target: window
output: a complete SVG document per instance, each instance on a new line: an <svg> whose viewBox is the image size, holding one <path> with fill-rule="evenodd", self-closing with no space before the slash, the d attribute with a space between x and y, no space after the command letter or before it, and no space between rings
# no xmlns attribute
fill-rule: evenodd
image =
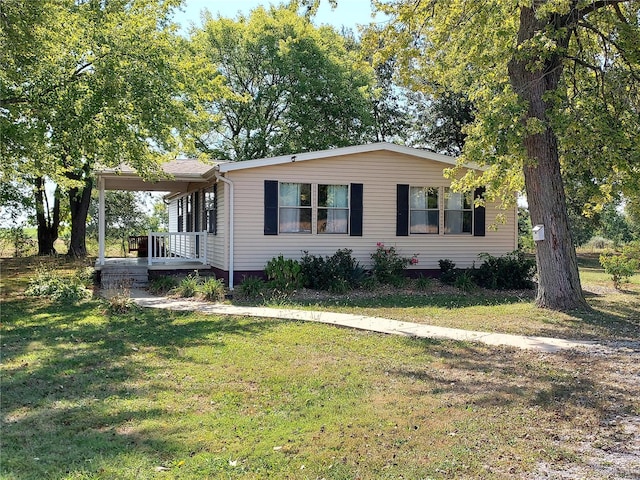
<svg viewBox="0 0 640 480"><path fill-rule="evenodd" d="M178 199L177 206L177 230L178 232L182 232L184 228L184 197Z"/></svg>
<svg viewBox="0 0 640 480"><path fill-rule="evenodd" d="M410 199L409 203L410 209L410 233L415 234L439 234L439 193L438 188L430 187L410 187Z"/></svg>
<svg viewBox="0 0 640 480"><path fill-rule="evenodd" d="M214 185L204 190L204 207L203 211L204 228L208 233L217 234L217 185Z"/></svg>
<svg viewBox="0 0 640 480"><path fill-rule="evenodd" d="M282 233L311 233L312 218L311 195L311 184L305 183L279 183L279 231Z"/></svg>
<svg viewBox="0 0 640 480"><path fill-rule="evenodd" d="M186 201L186 231L189 232L195 231L193 229L193 214L194 194L188 194Z"/></svg>
<svg viewBox="0 0 640 480"><path fill-rule="evenodd" d="M445 209L444 214L445 230L445 234L472 234L473 212L473 198L471 193L458 193L451 191L448 187L445 190Z"/></svg>
<svg viewBox="0 0 640 480"><path fill-rule="evenodd" d="M317 233L340 233L344 234L348 233L349 219L349 189L348 185L318 185L317 218Z"/></svg>

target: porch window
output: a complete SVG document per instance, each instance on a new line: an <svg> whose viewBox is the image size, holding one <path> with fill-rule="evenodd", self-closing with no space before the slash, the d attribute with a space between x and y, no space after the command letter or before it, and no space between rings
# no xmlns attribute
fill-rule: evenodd
<svg viewBox="0 0 640 480"><path fill-rule="evenodd" d="M186 208L186 232L194 232L193 226L194 228L193 222L194 200L194 193L187 195Z"/></svg>
<svg viewBox="0 0 640 480"><path fill-rule="evenodd" d="M311 184L307 183L279 183L279 231L282 233L311 233L311 219L312 215L311 198Z"/></svg>
<svg viewBox="0 0 640 480"><path fill-rule="evenodd" d="M184 197L178 199L177 206L177 231L180 232L184 231Z"/></svg>
<svg viewBox="0 0 640 480"><path fill-rule="evenodd" d="M340 233L344 234L348 233L349 217L349 185L318 185L317 217L317 233Z"/></svg>
<svg viewBox="0 0 640 480"><path fill-rule="evenodd" d="M207 232L214 234L217 234L217 185L214 185L204 190L204 226Z"/></svg>
<svg viewBox="0 0 640 480"><path fill-rule="evenodd" d="M473 221L473 198L471 193L462 193L454 192L449 188L445 188L445 209L444 214L445 234L471 234Z"/></svg>
<svg viewBox="0 0 640 480"><path fill-rule="evenodd" d="M409 203L410 211L410 234L439 234L439 189L434 187L410 187L410 199Z"/></svg>

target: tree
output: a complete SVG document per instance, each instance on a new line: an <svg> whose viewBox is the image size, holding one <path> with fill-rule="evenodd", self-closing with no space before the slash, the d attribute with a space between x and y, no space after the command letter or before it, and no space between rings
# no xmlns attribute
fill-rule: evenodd
<svg viewBox="0 0 640 480"><path fill-rule="evenodd" d="M207 15L202 29L194 31L191 41L198 57L210 63L223 81L221 97L209 99L208 110L211 116L210 134L201 137L200 148L216 158L241 160L362 143L370 132L372 123L367 94L372 84L372 74L368 66L345 48L345 39L330 27L316 27L296 12L297 4L289 7L256 8L247 16L240 16L234 20Z"/></svg>
<svg viewBox="0 0 640 480"><path fill-rule="evenodd" d="M409 101L408 105L415 123L409 129L410 133L409 142L418 148L425 148L447 155L458 156L463 152L466 136L464 132L465 127L474 121L472 104L462 95L452 92L445 91L432 95L428 95L420 91L413 91L408 96Z"/></svg>
<svg viewBox="0 0 640 480"><path fill-rule="evenodd" d="M71 221L70 255L85 256L87 215L93 182L93 170L98 162L105 166L116 166L123 162L133 167L143 176L150 177L157 173L159 163L189 146L180 143L178 135L186 131L193 119L183 90L189 83L189 74L181 63L181 42L169 20L173 8L179 5L180 0L46 0L39 2L24 0L0 0L0 21L3 68L0 74L0 118L2 133L3 176L15 173L34 186L40 246L40 253L51 253L57 233L61 198L68 199ZM48 209L43 195L45 178L57 184L54 206Z"/></svg>
<svg viewBox="0 0 640 480"><path fill-rule="evenodd" d="M606 161L605 167L618 172L617 179L620 184L630 185L638 181L638 104L640 33L637 1L579 1L575 0L520 2L477 2L465 0L435 1L393 1L378 6L394 20L386 30L389 42L394 42L394 51L405 55L405 78L426 78L455 92L466 95L475 107L475 120L465 131L467 137L461 162L474 161L488 168L481 176L468 175L453 184L459 189L487 185L487 198L510 198L524 184L533 224L545 224L546 239L535 244L539 280L536 304L542 307L563 310L587 307L581 288L574 246L570 233L562 171L572 172L585 163L585 157L576 155L571 147L583 125L579 114L585 104L591 116L596 113L595 106L613 112L600 120L589 118L591 131L603 136L615 155L607 156L588 151L588 162ZM612 132L605 125L609 116L616 117L618 132ZM613 93L623 85L624 93L619 97Z"/></svg>
<svg viewBox="0 0 640 480"><path fill-rule="evenodd" d="M143 207L144 202L143 193L128 191L107 191L105 194L105 224L107 236L119 241L123 255L126 254L128 235L138 235L147 231L148 221L148 217L147 213ZM89 210L89 220L88 231L97 237L98 227L98 211L99 207L96 195L92 195L91 204Z"/></svg>

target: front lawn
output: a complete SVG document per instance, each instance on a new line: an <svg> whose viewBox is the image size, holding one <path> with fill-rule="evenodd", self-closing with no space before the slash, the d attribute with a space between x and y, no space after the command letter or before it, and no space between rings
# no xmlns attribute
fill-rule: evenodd
<svg viewBox="0 0 640 480"><path fill-rule="evenodd" d="M1 479L110 479L295 478L324 479L381 478L537 478L550 468L577 468L593 479L593 451L585 452L584 442L602 446L601 452L616 452L629 439L620 437L623 420L640 416L640 390L638 357L621 353L589 355L573 352L550 355L470 344L393 337L318 324L137 309L125 314L109 314L102 300L90 300L73 307L21 296L29 268L10 270L3 261L2 314ZM613 464L614 478L633 478L634 466L627 463ZM438 307L466 317L468 307Z"/></svg>

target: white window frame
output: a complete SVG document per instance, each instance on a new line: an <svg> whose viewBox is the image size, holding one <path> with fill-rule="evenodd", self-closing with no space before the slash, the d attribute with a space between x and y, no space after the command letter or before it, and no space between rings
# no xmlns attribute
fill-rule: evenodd
<svg viewBox="0 0 640 480"><path fill-rule="evenodd" d="M440 187L426 186L409 186L409 235L437 235L440 233L441 209L441 200L440 202L441 194ZM436 231L434 232L413 230L413 212L425 212L428 221L429 212L437 212ZM416 189L424 190L427 197L426 208L416 208L412 207L412 192ZM432 190L436 196L436 208L429 208L428 203L428 197Z"/></svg>
<svg viewBox="0 0 640 480"><path fill-rule="evenodd" d="M444 235L473 235L473 226L474 218L473 211L474 201L472 192L453 192L450 187L445 187L444 198ZM451 223L452 219L448 218L450 213L456 213L461 215L461 231L449 232L449 226ZM455 196L463 201L457 205L458 208L449 208L449 201L452 196ZM465 221L464 216L469 216L468 231L464 231Z"/></svg>

